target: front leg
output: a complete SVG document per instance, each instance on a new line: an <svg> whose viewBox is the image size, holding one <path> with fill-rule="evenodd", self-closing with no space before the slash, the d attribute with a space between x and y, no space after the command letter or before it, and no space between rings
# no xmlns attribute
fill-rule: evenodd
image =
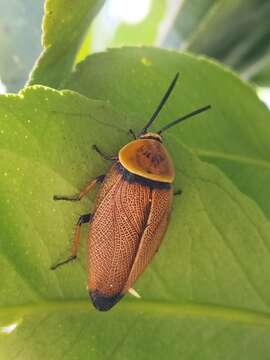
<svg viewBox="0 0 270 360"><path fill-rule="evenodd" d="M128 133L132 136L135 141L137 138L136 134L135 133L132 129L129 129Z"/></svg>
<svg viewBox="0 0 270 360"><path fill-rule="evenodd" d="M96 151L103 159L110 161L116 161L118 159L117 156L112 156L105 153L98 148L97 145L93 144L95 145L92 145L92 149Z"/></svg>

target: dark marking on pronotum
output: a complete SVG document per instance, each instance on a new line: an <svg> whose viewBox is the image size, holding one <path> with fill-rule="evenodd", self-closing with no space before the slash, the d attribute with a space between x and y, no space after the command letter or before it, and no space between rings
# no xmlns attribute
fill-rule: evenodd
<svg viewBox="0 0 270 360"><path fill-rule="evenodd" d="M153 189L169 189L172 187L171 183L162 182L149 179L143 177L132 173L125 169L118 161L117 165L117 169L122 175L124 180L130 183L138 183L145 186L149 187Z"/></svg>

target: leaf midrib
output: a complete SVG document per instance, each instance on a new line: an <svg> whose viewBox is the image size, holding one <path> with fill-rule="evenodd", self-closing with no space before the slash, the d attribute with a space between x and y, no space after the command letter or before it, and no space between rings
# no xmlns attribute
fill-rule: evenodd
<svg viewBox="0 0 270 360"><path fill-rule="evenodd" d="M155 315L172 315L181 318L187 317L198 318L211 318L222 319L229 322L249 324L256 326L270 326L270 313L263 311L258 311L211 304L183 303L180 304L168 302L139 300L129 300L121 303L117 308L121 307L121 311L144 313ZM28 316L43 313L63 311L96 311L87 300L57 300L53 301L45 301L38 303L31 303L20 305L13 305L0 308L0 315L11 315Z"/></svg>

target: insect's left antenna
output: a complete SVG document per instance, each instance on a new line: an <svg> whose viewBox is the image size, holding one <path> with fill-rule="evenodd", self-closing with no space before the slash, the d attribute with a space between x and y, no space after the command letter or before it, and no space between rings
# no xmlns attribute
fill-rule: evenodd
<svg viewBox="0 0 270 360"><path fill-rule="evenodd" d="M145 126L141 131L139 135L139 136L147 132L148 129L151 125L163 107L167 100L171 94L175 86L177 80L179 76L179 72L178 71L174 78L166 92L158 106L149 120Z"/></svg>

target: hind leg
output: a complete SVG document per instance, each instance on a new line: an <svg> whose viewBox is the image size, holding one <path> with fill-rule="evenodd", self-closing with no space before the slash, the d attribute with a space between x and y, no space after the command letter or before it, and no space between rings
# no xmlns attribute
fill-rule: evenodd
<svg viewBox="0 0 270 360"><path fill-rule="evenodd" d="M68 258L64 260L59 262L51 267L51 270L55 270L55 269L76 259L80 242L81 228L81 226L82 224L90 222L92 216L89 212L89 214L85 214L80 216L78 221L76 225L74 237L72 244L71 254Z"/></svg>

